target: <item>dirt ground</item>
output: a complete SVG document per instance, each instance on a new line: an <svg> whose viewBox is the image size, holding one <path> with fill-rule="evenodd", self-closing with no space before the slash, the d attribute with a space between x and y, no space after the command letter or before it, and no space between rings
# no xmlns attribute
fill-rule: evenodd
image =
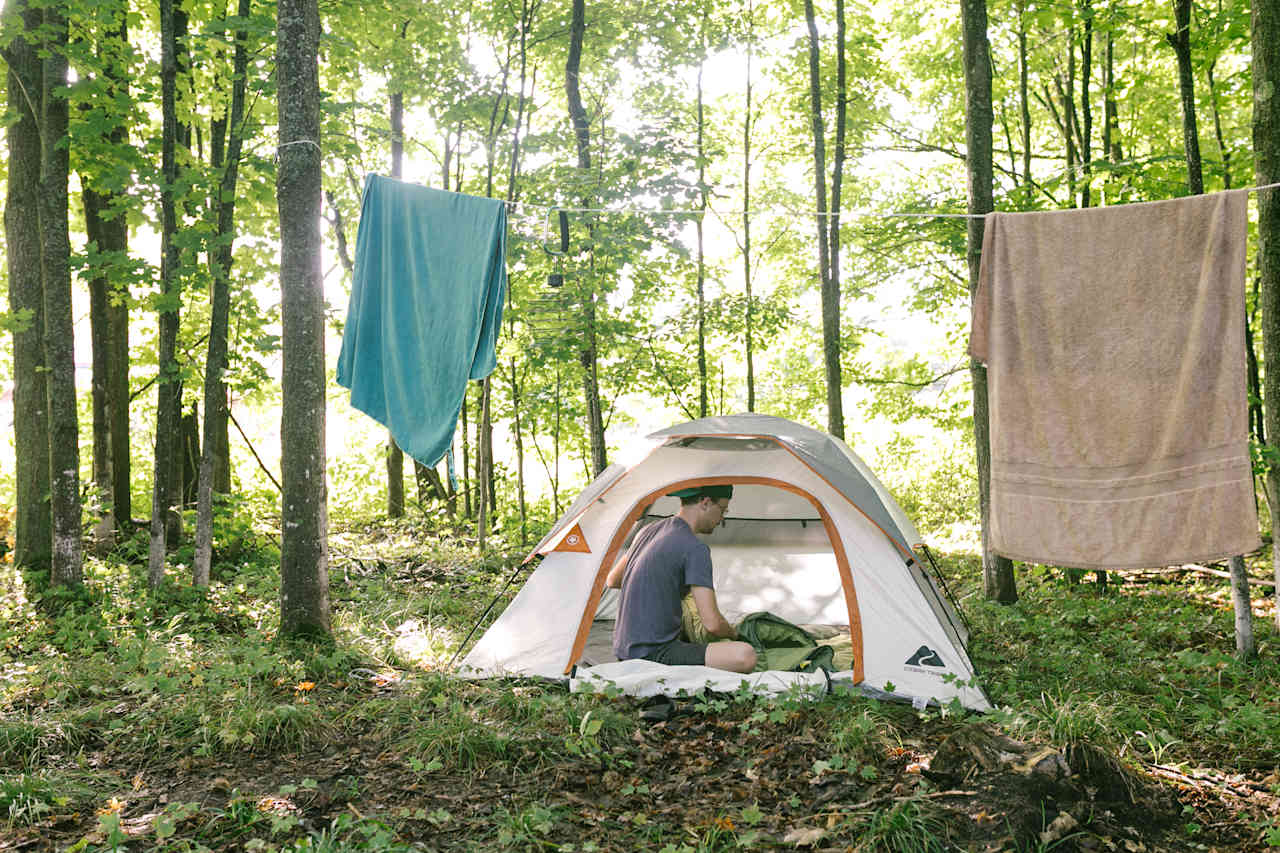
<svg viewBox="0 0 1280 853"><path fill-rule="evenodd" d="M1009 740L980 719L916 719L907 713L895 728L897 745L863 750L855 760L833 760L830 742L816 736L825 724L820 707L791 709L765 720L733 705L718 714L679 705L670 721L641 724L628 740L579 755L551 754L530 744L472 771L440 769L428 773L386 746L358 736L300 754L239 754L225 760L157 755L121 764L96 755L90 759L121 780L116 803L127 850L159 850L154 822L170 803L198 804L183 815L164 849L269 850L327 829L338 839L339 816L385 827L388 843L430 850L517 849L602 850L847 849L1130 851L1265 850L1260 821L1280 811L1273 778L1206 778L1155 765L1129 769L1105 751L1083 743L1061 752ZM0 850L102 849L104 839L96 813L57 814L29 828L0 828ZM349 840L326 849L383 849ZM639 712L639 700L618 699L618 710Z"/></svg>

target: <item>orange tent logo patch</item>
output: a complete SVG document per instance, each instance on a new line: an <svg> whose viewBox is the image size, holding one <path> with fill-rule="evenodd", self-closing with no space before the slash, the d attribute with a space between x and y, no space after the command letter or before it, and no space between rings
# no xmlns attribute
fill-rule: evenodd
<svg viewBox="0 0 1280 853"><path fill-rule="evenodd" d="M580 525L576 524L560 539L558 544L551 551L587 553L592 553L581 530Z"/></svg>

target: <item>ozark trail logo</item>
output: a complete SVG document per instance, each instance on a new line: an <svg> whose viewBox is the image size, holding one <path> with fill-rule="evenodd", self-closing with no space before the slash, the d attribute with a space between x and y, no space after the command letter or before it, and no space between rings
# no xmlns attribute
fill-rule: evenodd
<svg viewBox="0 0 1280 853"><path fill-rule="evenodd" d="M904 664L909 667L945 667L945 664L937 652L933 650L926 645L922 645L917 650Z"/></svg>

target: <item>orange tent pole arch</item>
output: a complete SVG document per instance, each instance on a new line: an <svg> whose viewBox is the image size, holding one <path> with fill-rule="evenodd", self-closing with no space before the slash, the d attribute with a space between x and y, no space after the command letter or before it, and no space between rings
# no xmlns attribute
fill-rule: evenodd
<svg viewBox="0 0 1280 853"><path fill-rule="evenodd" d="M853 683L860 683L864 679L863 637L855 587L843 542L835 525L824 507L812 494L790 483L772 478L752 476L721 476L690 479L673 482L651 492L636 502L617 529L599 565L564 672L568 675L582 655L609 569L617 559L626 536L646 509L657 498L677 490L693 486L750 484L770 486L794 493L808 500L819 514L833 549L846 598L853 655Z"/></svg>

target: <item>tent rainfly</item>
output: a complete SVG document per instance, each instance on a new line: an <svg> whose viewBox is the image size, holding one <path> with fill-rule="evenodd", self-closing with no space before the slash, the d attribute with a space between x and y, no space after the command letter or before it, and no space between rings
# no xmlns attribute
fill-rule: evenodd
<svg viewBox="0 0 1280 853"><path fill-rule="evenodd" d="M976 711L992 707L975 681L966 647L968 632L915 555L923 543L913 524L865 463L841 440L779 417L744 414L701 419L655 432L626 452L584 490L525 561L543 558L514 599L463 660L460 671L471 678L504 675L571 677L574 689L598 689L606 683L640 696L711 687L732 692L745 678L754 689L777 692L798 684L829 685L824 674L760 673L746 676L700 667L670 667L646 661L615 661L609 648L617 593L604 587L607 573L641 525L679 510L671 491L697 485L732 484L735 488L729 516L713 533L701 537L710 545L719 607L731 621L764 609L800 625L837 626L848 631L853 653L852 669L831 675L830 685L915 701L959 702Z"/></svg>

